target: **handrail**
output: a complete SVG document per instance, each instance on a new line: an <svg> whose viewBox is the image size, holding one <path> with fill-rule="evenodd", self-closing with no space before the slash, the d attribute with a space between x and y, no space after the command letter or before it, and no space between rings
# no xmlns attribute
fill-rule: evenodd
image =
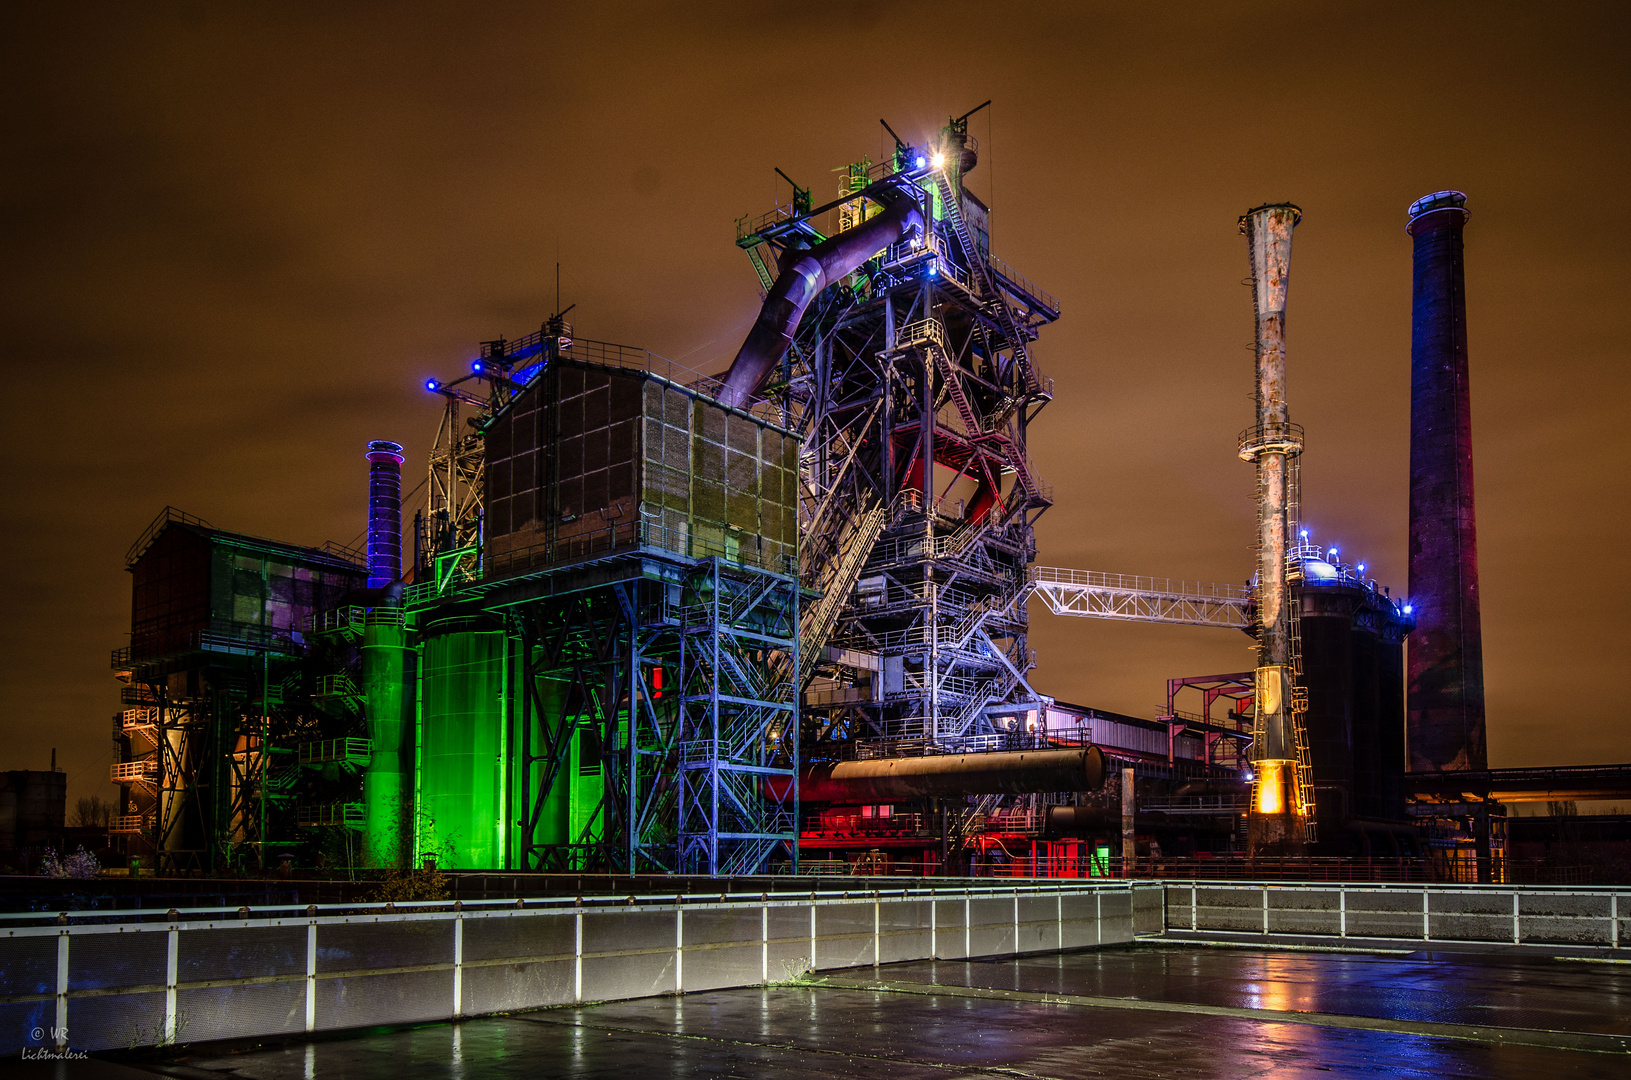
<svg viewBox="0 0 1631 1080"><path fill-rule="evenodd" d="M1242 585L1118 574L1050 567L1032 566L1027 574L1033 584L1054 584L1117 591L1178 597L1191 597L1211 600L1244 603L1252 597L1249 587Z"/></svg>

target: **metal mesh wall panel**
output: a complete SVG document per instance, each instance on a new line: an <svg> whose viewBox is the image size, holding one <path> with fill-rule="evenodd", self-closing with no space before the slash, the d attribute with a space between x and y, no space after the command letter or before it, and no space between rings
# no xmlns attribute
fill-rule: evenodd
<svg viewBox="0 0 1631 1080"><path fill-rule="evenodd" d="M1063 921L1061 933L1061 948L1067 949L1093 946L1099 944L1101 937L1098 914L1098 900L1094 895L1074 894L1065 894L1061 902Z"/></svg>
<svg viewBox="0 0 1631 1080"><path fill-rule="evenodd" d="M14 1054L25 1048L54 1047L55 1043L48 1030L56 1024L56 1005L54 1000L35 1002L0 1004L0 1048L0 1053Z"/></svg>
<svg viewBox="0 0 1631 1080"><path fill-rule="evenodd" d="M969 956L984 956L1014 951L1014 908L1012 898L996 899L973 899L969 906Z"/></svg>
<svg viewBox="0 0 1631 1080"><path fill-rule="evenodd" d="M1126 901L1132 907L1132 933L1160 933L1165 927L1164 890L1160 888L1134 889Z"/></svg>
<svg viewBox="0 0 1631 1080"><path fill-rule="evenodd" d="M1524 940L1560 944L1607 944L1610 939L1610 899L1605 896L1587 896L1567 894L1543 894L1522 897L1520 903L1520 930ZM1458 907L1464 903L1464 897L1453 897ZM1434 900L1444 901L1451 898L1435 896Z"/></svg>
<svg viewBox="0 0 1631 1080"><path fill-rule="evenodd" d="M546 1007L569 1003L573 1000L574 961L569 957L563 960L544 962L466 965L463 970L462 1010L465 1015Z"/></svg>
<svg viewBox="0 0 1631 1080"><path fill-rule="evenodd" d="M817 906L817 933L815 967L821 969L875 964L874 907L870 901Z"/></svg>
<svg viewBox="0 0 1631 1080"><path fill-rule="evenodd" d="M1262 931L1261 895L1253 891L1222 890L1201 888L1197 893L1195 904L1199 912L1199 926L1209 929L1233 931Z"/></svg>
<svg viewBox="0 0 1631 1080"><path fill-rule="evenodd" d="M934 900L935 938L935 957L943 959L963 958L969 954L966 947L967 911L964 899Z"/></svg>
<svg viewBox="0 0 1631 1080"><path fill-rule="evenodd" d="M1059 949L1060 916L1059 905L1056 896L1023 896L1018 899L1018 923L1016 952L1036 952Z"/></svg>
<svg viewBox="0 0 1631 1080"><path fill-rule="evenodd" d="M626 955L584 956L582 963L582 996L584 1000L611 1000L673 993L676 989L675 958L670 927L668 948L656 947L651 951ZM652 943L644 942L631 948L650 948Z"/></svg>
<svg viewBox="0 0 1631 1080"><path fill-rule="evenodd" d="M674 918L671 912L585 912L583 918L583 950L584 954L634 949L664 948L672 950L675 943Z"/></svg>
<svg viewBox="0 0 1631 1080"><path fill-rule="evenodd" d="M814 957L810 935L811 919L809 906L770 907L767 926L769 941L767 970L772 981L787 980L800 976L811 969Z"/></svg>
<svg viewBox="0 0 1631 1080"><path fill-rule="evenodd" d="M1278 890L1270 896L1270 927L1272 932L1299 934L1339 934L1341 929L1340 893L1306 890ZM1142 911L1138 911L1140 918L1142 924Z"/></svg>
<svg viewBox="0 0 1631 1080"><path fill-rule="evenodd" d="M887 963L929 956L931 944L930 920L931 914L930 903L926 901L896 901L880 904L878 912L879 935L878 940L878 963Z"/></svg>
<svg viewBox="0 0 1631 1080"><path fill-rule="evenodd" d="M148 932L129 934L98 934L73 937L69 951L69 987L73 990L164 984L167 972L167 934Z"/></svg>
<svg viewBox="0 0 1631 1080"><path fill-rule="evenodd" d="M464 920L463 956L466 962L493 959L530 957L572 956L574 950L575 928L573 915L560 915L477 918Z"/></svg>
<svg viewBox="0 0 1631 1080"><path fill-rule="evenodd" d="M306 928L297 926L280 926L189 930L180 933L177 940L178 982L188 982L292 974L304 976L306 968Z"/></svg>
<svg viewBox="0 0 1631 1080"><path fill-rule="evenodd" d="M1102 940L1107 943L1129 941L1135 936L1134 897L1130 892L1108 892L1101 897L1100 907ZM1158 895L1155 890L1151 889L1151 895Z"/></svg>
<svg viewBox="0 0 1631 1080"><path fill-rule="evenodd" d="M764 969L763 926L760 909L747 909L693 912L687 913L684 920L684 988L687 992L756 983L762 979Z"/></svg>
<svg viewBox="0 0 1631 1080"><path fill-rule="evenodd" d="M316 1026L322 1030L445 1019L452 1014L453 971L442 970L317 979Z"/></svg>
<svg viewBox="0 0 1631 1080"><path fill-rule="evenodd" d="M292 982L258 985L201 988L177 991L177 1041L183 1043L222 1039L298 1033L304 1031L306 986L304 978Z"/></svg>
<svg viewBox="0 0 1631 1080"><path fill-rule="evenodd" d="M0 938L0 996L9 997L28 994L55 993L57 972L57 942L54 937L42 936L23 938Z"/></svg>
<svg viewBox="0 0 1631 1080"><path fill-rule="evenodd" d="M151 1045L161 1040L163 1035L165 993L155 992L69 999L67 1013L68 1043L73 1049L90 1051Z"/></svg>
<svg viewBox="0 0 1631 1080"><path fill-rule="evenodd" d="M402 967L453 962L453 924L451 920L425 921L402 921L382 923L321 926L317 936L317 969L319 973Z"/></svg>
<svg viewBox="0 0 1631 1080"><path fill-rule="evenodd" d="M1420 893L1356 893L1348 894L1347 924L1349 935L1402 938L1418 938L1422 931L1422 901ZM1260 916L1257 925L1246 928L1261 930Z"/></svg>

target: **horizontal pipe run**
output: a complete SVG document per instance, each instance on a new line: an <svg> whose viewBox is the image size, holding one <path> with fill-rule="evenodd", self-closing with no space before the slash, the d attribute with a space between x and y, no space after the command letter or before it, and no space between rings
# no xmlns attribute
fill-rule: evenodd
<svg viewBox="0 0 1631 1080"><path fill-rule="evenodd" d="M1097 747L1003 752L872 759L813 765L803 769L799 783L800 802L852 804L884 803L929 798L1003 793L1018 794L1061 791L1092 791L1102 786L1105 773L1104 753ZM784 799L786 791L771 787L772 796Z"/></svg>

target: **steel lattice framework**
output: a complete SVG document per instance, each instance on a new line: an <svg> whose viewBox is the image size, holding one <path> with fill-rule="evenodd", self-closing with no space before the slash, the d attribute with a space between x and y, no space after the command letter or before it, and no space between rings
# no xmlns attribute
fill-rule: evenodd
<svg viewBox="0 0 1631 1080"><path fill-rule="evenodd" d="M1026 569L1034 554L1034 522L1053 500L1026 455L1027 427L1051 397L1051 384L1037 372L1030 348L1040 328L1059 316L1057 302L989 254L986 209L961 183L977 152L964 118L943 129L932 170L919 150L900 146L893 162L847 172L838 204L808 213L793 205L739 226L739 238L764 282L784 251L820 239L812 220L829 208L863 221L889 200L917 199L930 228L887 249L813 302L797 329L780 381L769 389L803 439L801 516L804 584L823 595L803 617L805 742L947 747L990 730L985 710L992 705L1034 695L1025 678L1034 661L1026 645Z"/></svg>

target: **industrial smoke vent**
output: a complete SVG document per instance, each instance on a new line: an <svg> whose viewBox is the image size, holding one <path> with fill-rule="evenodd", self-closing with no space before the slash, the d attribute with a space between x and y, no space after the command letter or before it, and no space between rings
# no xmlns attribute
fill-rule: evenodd
<svg viewBox="0 0 1631 1080"><path fill-rule="evenodd" d="M369 480L369 507L366 548L369 588L382 588L400 580L402 576L401 526L401 486L402 446L394 442L381 440L368 442Z"/></svg>
<svg viewBox="0 0 1631 1080"><path fill-rule="evenodd" d="M1299 715L1306 699L1299 680L1300 660L1287 564L1288 547L1297 516L1298 459L1303 448L1303 429L1290 422L1287 391L1286 312L1293 230L1301 219L1301 210L1291 203L1256 206L1239 220L1240 232L1247 238L1256 319L1255 372L1256 424L1240 435L1239 456L1255 464L1258 516L1256 605L1258 664L1255 675L1254 734L1252 748L1254 788L1248 822L1249 844L1255 854L1296 854L1304 850L1312 820L1306 747Z"/></svg>
<svg viewBox="0 0 1631 1080"><path fill-rule="evenodd" d="M1466 195L1458 191L1440 191L1411 204L1407 231L1413 239L1413 263L1409 595L1418 626L1410 638L1407 730L1411 771L1482 770L1487 768L1480 609L1473 478L1463 244Z"/></svg>

